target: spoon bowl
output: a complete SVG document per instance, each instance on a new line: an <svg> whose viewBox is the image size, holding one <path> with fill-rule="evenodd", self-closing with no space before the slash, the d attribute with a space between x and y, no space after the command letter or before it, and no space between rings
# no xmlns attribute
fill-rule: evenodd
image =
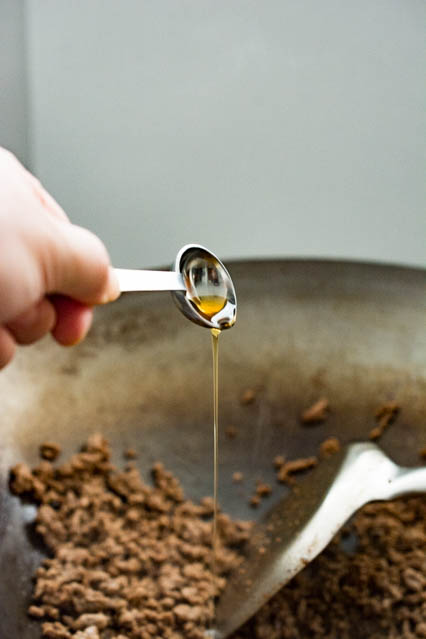
<svg viewBox="0 0 426 639"><path fill-rule="evenodd" d="M237 305L235 289L228 271L220 260L206 248L196 244L192 244L183 247L179 252L175 262L175 271L181 273L185 286L185 290L172 291L172 295L178 307L187 318L200 325L213 329L221 330L232 327L236 320Z"/></svg>
<svg viewBox="0 0 426 639"><path fill-rule="evenodd" d="M236 320L237 305L235 289L229 273L219 258L206 248L196 244L191 244L183 247L179 252L175 261L173 271L157 271L114 268L121 292L140 291L171 291L177 306L186 317L195 323L206 328L222 330L233 326Z"/></svg>

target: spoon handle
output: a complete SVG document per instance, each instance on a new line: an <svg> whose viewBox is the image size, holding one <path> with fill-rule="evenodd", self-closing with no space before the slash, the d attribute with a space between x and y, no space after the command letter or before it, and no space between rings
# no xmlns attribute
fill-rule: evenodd
<svg viewBox="0 0 426 639"><path fill-rule="evenodd" d="M125 269L115 268L114 270L118 280L121 292L140 291L170 291L185 290L185 286L181 274L175 271L157 271L130 269Z"/></svg>

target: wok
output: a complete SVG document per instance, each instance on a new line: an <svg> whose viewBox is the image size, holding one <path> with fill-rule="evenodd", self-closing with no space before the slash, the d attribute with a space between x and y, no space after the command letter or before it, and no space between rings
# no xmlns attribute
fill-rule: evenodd
<svg viewBox="0 0 426 639"><path fill-rule="evenodd" d="M220 337L220 500L222 508L236 517L256 518L287 490L279 486L259 510L252 511L247 504L257 478L273 481L272 457L280 452L290 458L315 454L322 439L333 434L344 440L365 439L374 423L374 411L381 402L394 399L402 405L401 415L380 440L383 448L399 465L417 465L419 449L426 444L425 272L410 268L332 261L283 261L233 262L229 266L237 291L239 305L237 326ZM168 294L126 294L118 302L98 310L95 324L87 340L78 347L63 350L48 339L21 351L12 365L0 374L0 569L0 637L40 638L40 627L25 615L32 589L31 576L45 552L33 531L34 509L8 494L8 468L19 461L36 464L39 444L45 440L58 441L67 457L94 431L100 431L112 442L116 463L122 463L122 450L131 446L139 452L138 464L146 476L151 464L159 459L181 479L187 495L194 499L212 493L212 402L210 334L187 321L175 310ZM320 396L328 396L332 411L326 423L315 427L301 427L298 417L303 409ZM239 399L247 388L256 390L255 403L244 406ZM241 485L231 484L232 472L239 470L249 479ZM228 440L223 431L232 424L239 430L236 438Z"/></svg>

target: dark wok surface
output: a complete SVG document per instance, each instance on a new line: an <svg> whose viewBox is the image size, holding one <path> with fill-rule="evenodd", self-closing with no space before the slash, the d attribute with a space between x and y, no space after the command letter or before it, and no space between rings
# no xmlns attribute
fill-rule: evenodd
<svg viewBox="0 0 426 639"><path fill-rule="evenodd" d="M256 479L273 480L272 457L281 452L289 458L315 454L319 444L327 435L337 435L344 441L366 438L374 422L372 415L380 402L395 399L402 404L402 414L381 440L381 445L399 464L417 465L419 449L426 444L426 349L425 324L426 276L424 271L388 266L336 262L283 260L229 264L238 295L239 311L237 326L220 337L220 426L220 498L223 509L243 519L261 515L262 509L253 513L246 504ZM33 508L8 495L7 480L9 467L20 460L35 464L39 444L46 439L61 443L64 457L77 449L91 431L100 430L111 440L120 464L124 448L131 446L139 452L138 465L145 471L159 458L182 479L187 495L195 499L212 492L212 418L210 334L182 318L167 294L131 294L98 311L96 323L87 341L74 349L61 349L48 339L34 347L23 349L12 366L0 374L0 567L0 638L34 639L40 637L39 626L28 620L25 612L31 594L31 575L44 553L32 530ZM312 401L325 394L329 399L333 410L325 425L302 428L297 416ZM238 399L247 387L258 390L255 404L243 407ZM241 487L231 484L231 474L238 469L250 477ZM236 425L239 435L232 441L223 436L226 425ZM280 497L285 489L279 487L265 507Z"/></svg>

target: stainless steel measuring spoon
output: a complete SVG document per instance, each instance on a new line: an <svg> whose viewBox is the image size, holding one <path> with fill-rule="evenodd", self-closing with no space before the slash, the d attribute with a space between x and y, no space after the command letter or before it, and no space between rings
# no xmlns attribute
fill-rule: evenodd
<svg viewBox="0 0 426 639"><path fill-rule="evenodd" d="M178 307L184 315L192 321L204 327L222 330L231 327L236 321L237 305L235 289L229 273L219 258L206 248L196 244L191 244L183 247L179 252L174 263L174 271L161 271L126 269L114 269L117 276L121 292L140 291L170 291Z"/></svg>

